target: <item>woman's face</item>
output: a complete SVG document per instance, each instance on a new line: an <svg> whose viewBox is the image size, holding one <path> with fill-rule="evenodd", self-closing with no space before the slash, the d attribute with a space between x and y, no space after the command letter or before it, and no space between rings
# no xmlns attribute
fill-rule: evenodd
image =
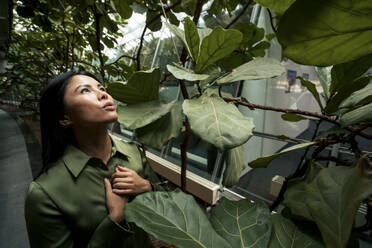
<svg viewBox="0 0 372 248"><path fill-rule="evenodd" d="M66 109L66 113L65 117L69 125L77 127L91 127L104 124L106 125L117 120L117 113L113 103L113 99L106 91L103 85L101 84L93 78L83 75L74 75L71 79L66 88L64 99Z"/></svg>

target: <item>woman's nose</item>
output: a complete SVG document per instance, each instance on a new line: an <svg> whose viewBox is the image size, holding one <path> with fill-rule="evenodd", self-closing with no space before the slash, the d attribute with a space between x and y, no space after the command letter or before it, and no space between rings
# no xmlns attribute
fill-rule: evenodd
<svg viewBox="0 0 372 248"><path fill-rule="evenodd" d="M99 90L99 91L98 95L97 95L99 99L107 99L108 97L108 93L104 91Z"/></svg>

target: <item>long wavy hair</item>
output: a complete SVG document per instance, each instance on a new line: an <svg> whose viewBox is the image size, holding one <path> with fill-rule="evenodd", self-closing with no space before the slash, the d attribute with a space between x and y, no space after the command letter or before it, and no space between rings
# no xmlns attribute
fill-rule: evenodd
<svg viewBox="0 0 372 248"><path fill-rule="evenodd" d="M90 73L85 71L73 72L75 71L69 71L58 76L51 80L43 92L40 101L40 121L42 145L42 159L43 165L40 173L44 172L50 167L51 163L55 161L62 156L67 145L75 143L75 138L71 128L62 126L59 121L63 119L66 112L66 105L64 99L66 88L74 75L85 75L91 77L100 82L97 77Z"/></svg>

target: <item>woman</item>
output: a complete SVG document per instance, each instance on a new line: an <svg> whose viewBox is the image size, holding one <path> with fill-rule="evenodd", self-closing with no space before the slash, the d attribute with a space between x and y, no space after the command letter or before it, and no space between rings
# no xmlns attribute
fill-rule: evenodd
<svg viewBox="0 0 372 248"><path fill-rule="evenodd" d="M52 80L42 95L40 103L42 146L43 170L40 176L30 185L25 204L25 214L30 243L32 247L145 247L149 246L149 242L144 232L138 228L125 222L124 211L128 198L152 190L154 186L148 180L159 182L156 175L141 154L136 145L126 143L109 134L106 126L118 119L112 98L106 91L103 85L92 74L85 72L67 72Z"/></svg>

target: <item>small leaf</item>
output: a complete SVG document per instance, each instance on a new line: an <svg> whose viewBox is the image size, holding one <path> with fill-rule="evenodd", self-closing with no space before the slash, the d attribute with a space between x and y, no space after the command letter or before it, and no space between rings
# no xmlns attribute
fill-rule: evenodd
<svg viewBox="0 0 372 248"><path fill-rule="evenodd" d="M238 47L242 39L242 35L239 31L235 30L225 30L220 27L216 27L208 36L203 39L201 44L199 57L198 56L195 68L195 72L199 72L204 70L210 65L229 54Z"/></svg>
<svg viewBox="0 0 372 248"><path fill-rule="evenodd" d="M164 104L157 100L156 101L152 101L126 105L126 106L120 104L117 108L118 117L118 121L125 127L132 130L143 127L157 120L168 113L172 107L172 103Z"/></svg>
<svg viewBox="0 0 372 248"><path fill-rule="evenodd" d="M317 73L318 78L323 89L323 93L326 101L328 101L329 97L330 97L329 92L329 87L331 80L331 67L316 67L315 69Z"/></svg>
<svg viewBox="0 0 372 248"><path fill-rule="evenodd" d="M281 115L281 118L286 121L295 122L297 122L303 120L307 120L307 118L301 116L296 114L291 113L288 113Z"/></svg>
<svg viewBox="0 0 372 248"><path fill-rule="evenodd" d="M217 233L227 241L233 247L239 247L246 248L250 247L255 248L267 247L270 239L272 227L270 220L270 212L265 204L261 203L253 203L247 199L236 201L232 201L225 198L222 198L217 206L212 209L211 216L211 222Z"/></svg>
<svg viewBox="0 0 372 248"><path fill-rule="evenodd" d="M137 103L155 100L159 99L160 70L157 68L147 71L140 71L133 73L126 84L119 82L110 83L107 89L110 95L115 99L124 103Z"/></svg>
<svg viewBox="0 0 372 248"><path fill-rule="evenodd" d="M369 104L368 104L353 110L342 115L340 119L340 122L342 126L347 126L360 123L363 122L371 122L372 120L372 103L371 103Z"/></svg>
<svg viewBox="0 0 372 248"><path fill-rule="evenodd" d="M222 98L214 96L209 96L204 94L198 99L185 100L183 104L183 109L185 114L189 119L191 128L193 132L204 140L216 146L221 151L226 149L230 149L243 144L251 137L254 126L252 118L247 117L241 114L237 107L232 104L226 103Z"/></svg>
<svg viewBox="0 0 372 248"><path fill-rule="evenodd" d="M187 43L190 55L193 60L193 61L197 61L197 60L199 53L200 39L197 30L196 26L192 20L188 17L187 18L186 16L184 25L185 33L185 39Z"/></svg>
<svg viewBox="0 0 372 248"><path fill-rule="evenodd" d="M165 24L171 32L179 38L184 42L185 46L187 46L187 41L186 43L184 31L177 26L173 25L174 24L165 23Z"/></svg>
<svg viewBox="0 0 372 248"><path fill-rule="evenodd" d="M223 182L222 182L225 187L231 187L237 183L239 181L241 173L247 166L247 165L244 160L244 153L242 145L234 148L227 151L226 158L226 168L224 172L223 178Z"/></svg>
<svg viewBox="0 0 372 248"><path fill-rule="evenodd" d="M286 153L292 151L299 149L303 149L307 147L315 145L318 142L307 142L309 143L304 143L296 145L293 146L285 149L278 153L273 154L268 156L261 157L250 162L248 165L253 168L264 168L268 166L270 162L281 155Z"/></svg>
<svg viewBox="0 0 372 248"><path fill-rule="evenodd" d="M268 58L257 58L236 68L232 72L218 80L217 83L220 85L224 85L229 84L236 81L243 80L253 80L260 79L269 78L282 75L285 71L284 67L278 61L274 59Z"/></svg>
<svg viewBox="0 0 372 248"><path fill-rule="evenodd" d="M126 0L113 0L113 2L115 6L115 8L122 18L127 19L128 19L132 16L132 12L133 12L131 7L130 6L130 1Z"/></svg>
<svg viewBox="0 0 372 248"><path fill-rule="evenodd" d="M173 13L172 11L169 11L168 14L167 13L170 23L176 26L178 26L180 22L177 18Z"/></svg>
<svg viewBox="0 0 372 248"><path fill-rule="evenodd" d="M135 197L134 200L126 204L124 213L126 221L133 222L141 228L158 239L174 245L180 248L205 248L209 247L220 248L232 248L223 238L219 236L213 228L209 220L191 195L186 194L178 190L172 192L149 192L141 194Z"/></svg>
<svg viewBox="0 0 372 248"><path fill-rule="evenodd" d="M146 23L151 31L155 32L160 30L162 26L161 18L154 19L159 13L160 12L152 11L147 11L146 18Z"/></svg>
<svg viewBox="0 0 372 248"><path fill-rule="evenodd" d="M180 66L167 65L167 67L168 71L172 73L172 75L178 79L192 81L196 81L208 79L209 75L203 74L195 74L194 72L187 70L187 69Z"/></svg>
<svg viewBox="0 0 372 248"><path fill-rule="evenodd" d="M310 81L306 80L301 77L296 77L299 79L300 79L302 85L308 89L314 97L315 99L318 103L321 109L323 109L323 107L322 103L320 99L319 93L317 91L315 84Z"/></svg>
<svg viewBox="0 0 372 248"><path fill-rule="evenodd" d="M324 131L320 131L318 135L319 136L326 136L330 134L350 134L351 132L347 130L346 130L343 128L338 126L334 126L329 129Z"/></svg>
<svg viewBox="0 0 372 248"><path fill-rule="evenodd" d="M206 79L199 82L201 89L203 89L208 86L208 85L214 81L220 76L221 72L221 68L215 65L212 65L203 71L203 73L208 75L210 76Z"/></svg>
<svg viewBox="0 0 372 248"><path fill-rule="evenodd" d="M352 93L348 98L343 101L339 107L340 108L351 108L361 104L362 103L364 104L367 99L372 97L372 80L370 80L369 84L365 87L359 90Z"/></svg>
<svg viewBox="0 0 372 248"><path fill-rule="evenodd" d="M140 142L151 147L160 148L166 144L171 138L175 138L179 136L183 124L182 115L182 103L175 101L169 104L171 104L170 112L154 122L148 125L143 127L136 130L137 137Z"/></svg>
<svg viewBox="0 0 372 248"><path fill-rule="evenodd" d="M367 77L362 77L356 80L350 84L346 85L338 91L336 95L332 96L332 97L327 104L324 110L327 114L335 113L339 108L340 104L346 99L354 92L359 90L365 87L369 82L372 77L372 76L365 76Z"/></svg>

